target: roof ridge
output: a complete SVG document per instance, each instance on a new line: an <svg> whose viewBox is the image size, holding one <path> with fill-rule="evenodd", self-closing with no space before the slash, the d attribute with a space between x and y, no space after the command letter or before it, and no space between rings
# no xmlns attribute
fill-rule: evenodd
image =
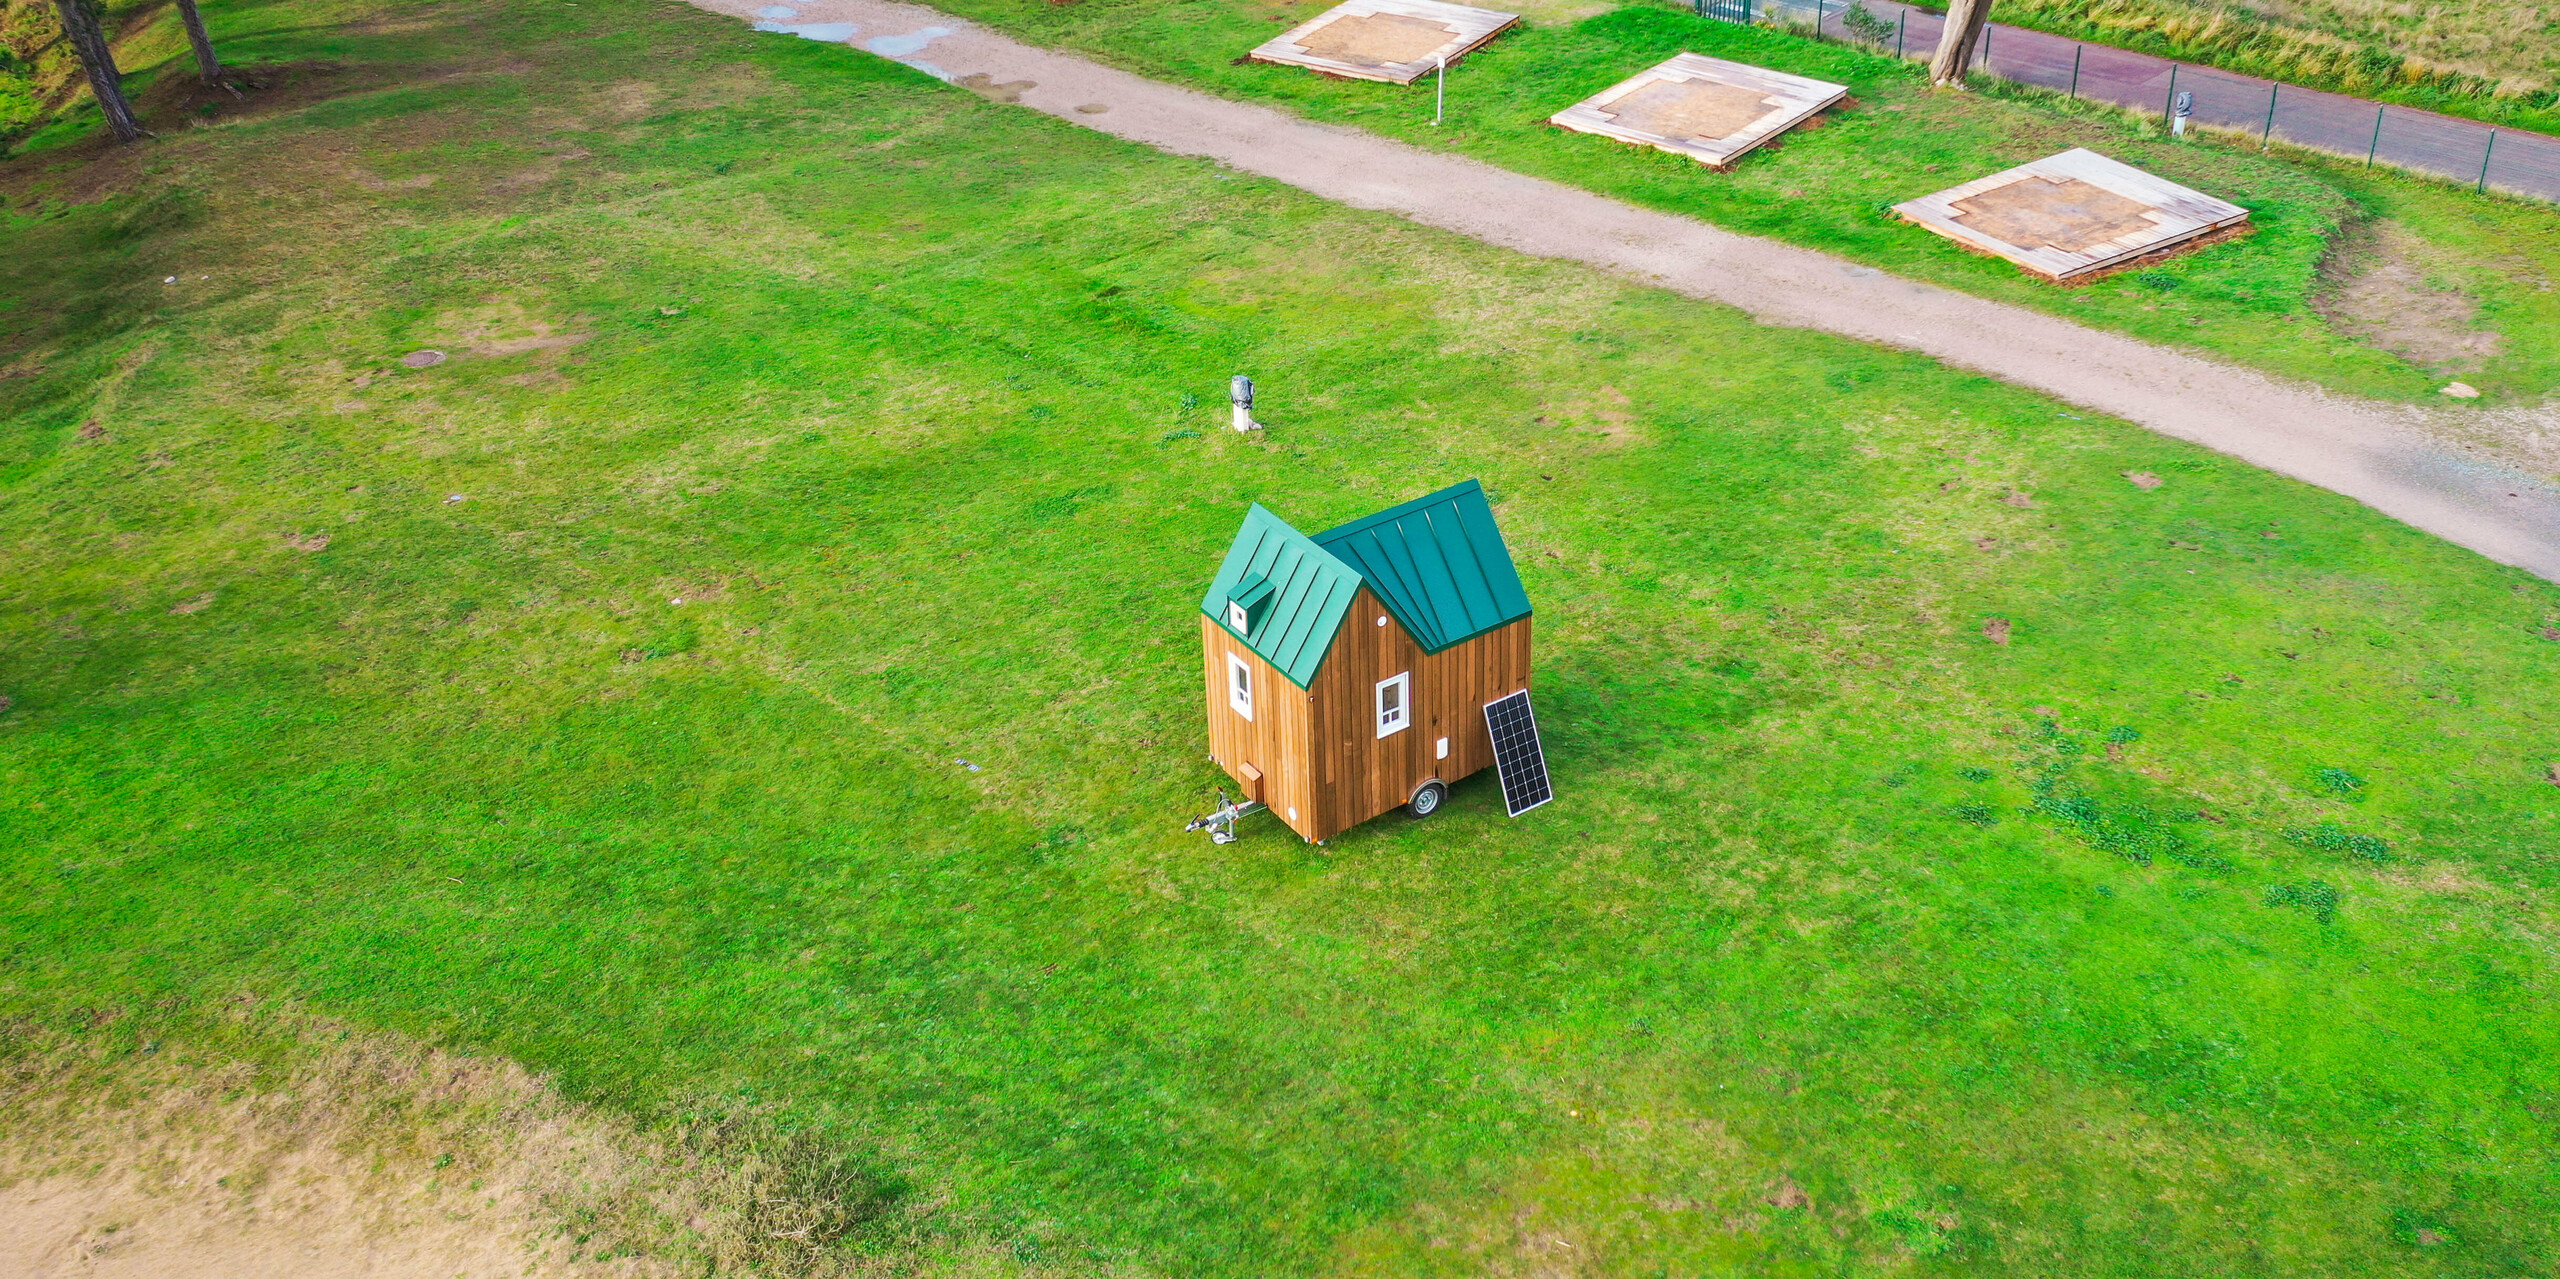
<svg viewBox="0 0 2560 1279"><path fill-rule="evenodd" d="M1355 534L1383 522L1390 522L1417 509L1452 500L1466 491L1482 491L1481 482L1473 477L1434 492L1309 536L1311 540L1330 551L1328 542Z"/></svg>

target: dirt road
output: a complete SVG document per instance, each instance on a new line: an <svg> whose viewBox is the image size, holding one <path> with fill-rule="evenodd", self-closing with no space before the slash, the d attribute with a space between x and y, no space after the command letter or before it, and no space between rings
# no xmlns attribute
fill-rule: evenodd
<svg viewBox="0 0 2560 1279"><path fill-rule="evenodd" d="M2496 459L2494 449L2447 441L2448 429L2423 410L2356 400L2028 311L1920 284L1828 256L1738 234L1478 163L1180 88L1019 42L929 8L883 0L693 0L717 12L866 49L1022 106L1177 154L1207 157L1354 207L1383 211L1527 254L1583 262L1648 284L1738 307L1766 324L1810 328L1922 352L2332 490L2481 555L2560 581L2560 490ZM2560 445L2560 410L2510 411L2505 436Z"/></svg>

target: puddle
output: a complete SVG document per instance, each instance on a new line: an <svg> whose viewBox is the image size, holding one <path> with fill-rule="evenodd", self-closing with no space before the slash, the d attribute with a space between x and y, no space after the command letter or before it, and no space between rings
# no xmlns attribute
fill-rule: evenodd
<svg viewBox="0 0 2560 1279"><path fill-rule="evenodd" d="M950 72L930 62L913 57L933 41L956 33L954 27L926 26L909 33L875 37L862 44L869 52L894 60L946 82L954 82L957 78ZM787 34L829 43L851 43L860 31L858 24L847 22L794 24L784 21L798 16L798 10L782 5L772 5L757 10L758 20L751 25L757 31ZM1015 97L997 99L1008 101L1018 98L1018 87L993 86L998 92L1013 88ZM1031 87L1027 81L1019 87Z"/></svg>
<svg viewBox="0 0 2560 1279"><path fill-rule="evenodd" d="M789 20L798 16L797 10L781 5L771 5L758 10L755 16L760 19L775 20Z"/></svg>
<svg viewBox="0 0 2560 1279"><path fill-rule="evenodd" d="M790 34L806 39L832 43L848 43L858 33L859 25L848 22L839 22L793 25L770 21L759 21L753 24L754 30Z"/></svg>
<svg viewBox="0 0 2560 1279"><path fill-rule="evenodd" d="M865 45L871 52L897 60L905 60L908 56L921 51L933 40L953 34L952 29L939 26L927 26L909 34L876 37Z"/></svg>
<svg viewBox="0 0 2560 1279"><path fill-rule="evenodd" d="M951 73L931 63L911 57L934 40L954 34L954 29L940 26L927 26L910 33L872 38L865 46L871 52L891 59L947 82L952 82L955 78Z"/></svg>

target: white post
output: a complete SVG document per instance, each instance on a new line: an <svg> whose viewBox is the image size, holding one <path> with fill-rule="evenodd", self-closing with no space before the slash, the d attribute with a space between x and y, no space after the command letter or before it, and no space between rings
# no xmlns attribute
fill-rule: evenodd
<svg viewBox="0 0 2560 1279"><path fill-rule="evenodd" d="M1435 102L1435 127L1439 127L1443 120L1445 105L1445 87L1446 57L1445 53L1439 58Z"/></svg>
<svg viewBox="0 0 2560 1279"><path fill-rule="evenodd" d="M1253 382L1249 377L1239 374L1231 379L1232 428L1240 432L1260 429L1260 424L1254 420L1251 414L1254 392Z"/></svg>

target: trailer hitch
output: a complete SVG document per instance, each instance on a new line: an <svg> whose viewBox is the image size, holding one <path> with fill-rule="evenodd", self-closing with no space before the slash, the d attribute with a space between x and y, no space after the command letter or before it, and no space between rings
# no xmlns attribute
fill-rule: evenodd
<svg viewBox="0 0 2560 1279"><path fill-rule="evenodd" d="M1266 811L1266 805L1252 799L1230 804L1222 788L1217 791L1219 807L1214 811L1191 821L1185 828L1185 832L1209 831L1214 844L1233 843L1238 837L1234 828L1238 820L1257 812Z"/></svg>

